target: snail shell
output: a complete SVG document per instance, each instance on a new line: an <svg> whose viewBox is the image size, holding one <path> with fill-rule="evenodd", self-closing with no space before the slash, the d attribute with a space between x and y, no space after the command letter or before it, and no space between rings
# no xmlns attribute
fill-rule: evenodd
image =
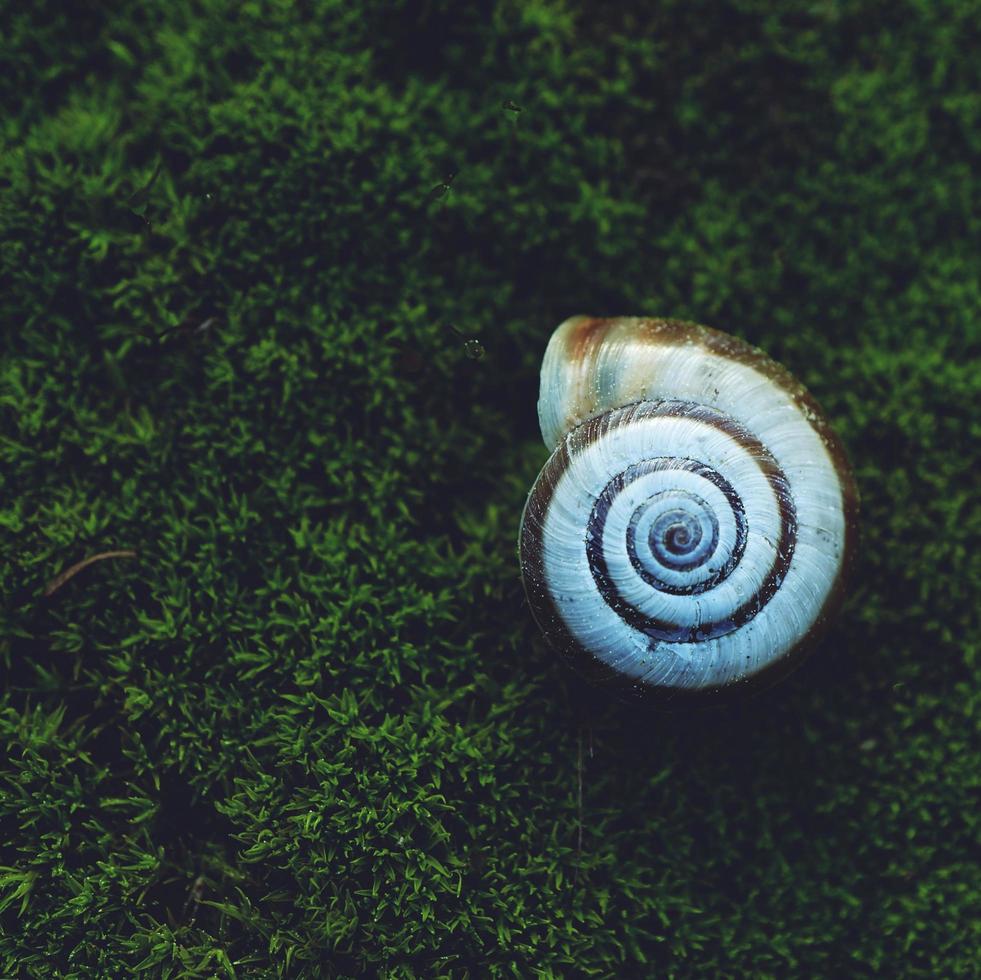
<svg viewBox="0 0 981 980"><path fill-rule="evenodd" d="M667 319L573 317L556 328L544 356L538 411L542 435L552 454L536 480L523 512L519 541L522 575L531 610L544 635L587 680L628 696L651 696L660 700L720 694L769 683L789 671L839 604L856 537L857 493L842 447L812 397L784 368L742 340L696 324Z"/></svg>

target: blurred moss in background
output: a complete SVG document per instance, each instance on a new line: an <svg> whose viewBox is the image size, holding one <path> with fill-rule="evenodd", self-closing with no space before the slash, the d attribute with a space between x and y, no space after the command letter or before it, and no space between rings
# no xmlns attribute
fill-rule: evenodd
<svg viewBox="0 0 981 980"><path fill-rule="evenodd" d="M977 2L500 2L490 9L452 2L3 2L0 94L0 975L22 977L978 977L981 942L978 427L981 216L981 24ZM801 377L825 407L853 456L863 498L863 554L844 614L819 652L787 683L739 708L654 717L586 703L541 643L523 600L514 545L523 499L545 457L535 418L538 366L550 330L571 313L675 315L707 323L755 342ZM82 558L129 548L138 556L101 559L44 595L54 577Z"/></svg>

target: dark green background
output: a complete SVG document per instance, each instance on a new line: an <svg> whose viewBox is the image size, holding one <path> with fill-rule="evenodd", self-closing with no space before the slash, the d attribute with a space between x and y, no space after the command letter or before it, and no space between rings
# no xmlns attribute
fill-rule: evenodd
<svg viewBox="0 0 981 980"><path fill-rule="evenodd" d="M977 449L981 124L981 7L969 2L500 3L484 14L458 3L2 2L0 92L0 327L4 333L0 390L0 665L0 975L50 977L499 976L978 977L981 931ZM538 366L550 330L570 314L650 313L694 319L743 336L789 366L822 402L853 457L863 500L863 550L844 613L816 656L781 687L742 706L665 718L589 702L542 645L524 604L514 547L521 504L545 456L535 417ZM138 548L139 559L97 562L45 599L44 585L76 560L112 548ZM581 857L577 761L583 745ZM486 356L470 358L465 338L478 338Z"/></svg>

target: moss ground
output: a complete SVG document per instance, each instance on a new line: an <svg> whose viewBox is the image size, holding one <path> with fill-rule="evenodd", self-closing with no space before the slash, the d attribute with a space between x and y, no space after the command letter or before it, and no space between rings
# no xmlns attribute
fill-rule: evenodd
<svg viewBox="0 0 981 980"><path fill-rule="evenodd" d="M174 2L79 4L4 1L0 93L0 670L0 974L19 977L686 977L981 976L981 878L978 450L981 114L976 2L499 3L487 12L459 3ZM553 326L576 313L666 313L739 333L789 366L824 404L854 459L864 505L862 559L844 614L819 652L784 685L739 707L655 718L589 701L543 649L523 601L514 546L523 499L544 459L534 412L539 359ZM75 561L113 548L139 554L95 562L45 597L45 585Z"/></svg>

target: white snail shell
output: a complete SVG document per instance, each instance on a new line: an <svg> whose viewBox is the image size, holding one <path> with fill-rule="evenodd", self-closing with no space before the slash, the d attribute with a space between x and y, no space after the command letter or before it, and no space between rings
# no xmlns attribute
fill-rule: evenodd
<svg viewBox="0 0 981 980"><path fill-rule="evenodd" d="M523 512L519 542L522 576L532 613L547 638L588 680L627 695L651 695L659 700L720 694L769 683L786 673L799 659L839 604L857 533L857 493L842 447L812 397L786 370L757 349L736 338L696 324L666 319L573 317L559 326L549 342L542 368L538 413L543 438L552 455L538 476Z"/></svg>

